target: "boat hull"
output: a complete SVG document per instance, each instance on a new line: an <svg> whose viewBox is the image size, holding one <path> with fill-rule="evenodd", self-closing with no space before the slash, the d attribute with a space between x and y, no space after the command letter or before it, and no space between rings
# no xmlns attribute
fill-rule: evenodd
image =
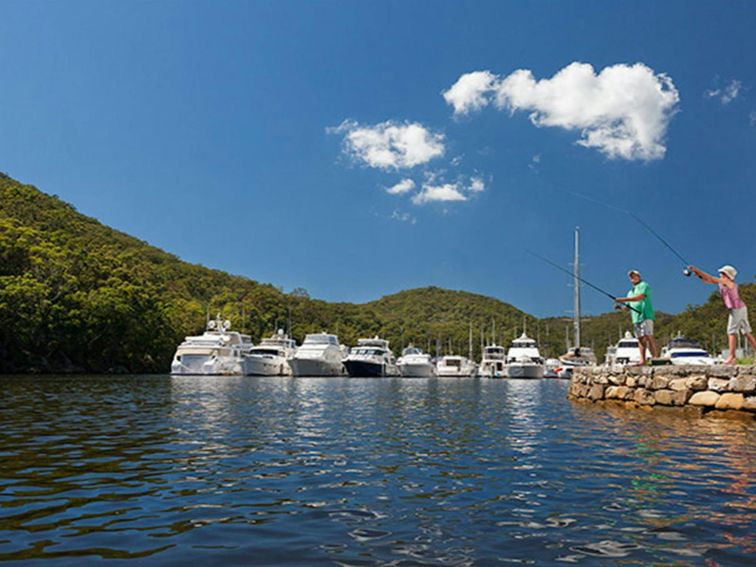
<svg viewBox="0 0 756 567"><path fill-rule="evenodd" d="M345 360L344 364L350 377L384 377L398 374L395 372L392 373L390 367L385 364L376 362L356 360Z"/></svg>
<svg viewBox="0 0 756 567"><path fill-rule="evenodd" d="M184 356L181 361L174 360L171 367L171 375L202 376L242 375L241 365L237 358L230 359L206 357L195 357Z"/></svg>
<svg viewBox="0 0 756 567"><path fill-rule="evenodd" d="M257 356L248 356L243 361L241 366L244 375L251 376L285 376L293 374L287 360L282 357L265 358Z"/></svg>
<svg viewBox="0 0 756 567"><path fill-rule="evenodd" d="M506 375L509 378L539 379L544 377L544 368L540 365L525 365L511 364L505 367Z"/></svg>
<svg viewBox="0 0 756 567"><path fill-rule="evenodd" d="M410 364L403 364L399 365L399 372L402 377L418 377L423 378L434 377L435 373L433 365L428 363L426 364Z"/></svg>
<svg viewBox="0 0 756 567"><path fill-rule="evenodd" d="M480 367L478 374L480 377L493 378L503 378L507 376L506 370L503 362L496 361L492 362L485 361Z"/></svg>
<svg viewBox="0 0 756 567"><path fill-rule="evenodd" d="M341 362L337 363L319 359L312 359L294 358L289 361L293 375L299 377L336 377L344 375L343 366Z"/></svg>

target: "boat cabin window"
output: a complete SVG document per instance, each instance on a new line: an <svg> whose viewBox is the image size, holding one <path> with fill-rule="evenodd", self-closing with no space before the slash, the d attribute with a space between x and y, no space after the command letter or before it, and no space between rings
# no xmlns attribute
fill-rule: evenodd
<svg viewBox="0 0 756 567"><path fill-rule="evenodd" d="M332 344L336 345L338 344L335 336L329 335L307 335L304 341L313 344Z"/></svg>
<svg viewBox="0 0 756 567"><path fill-rule="evenodd" d="M618 346L618 348L638 348L638 344L637 342L625 341L621 341Z"/></svg>
<svg viewBox="0 0 756 567"><path fill-rule="evenodd" d="M384 351L377 349L361 348L357 348L354 352L355 354L360 355L369 356L374 355L379 356L385 353Z"/></svg>
<svg viewBox="0 0 756 567"><path fill-rule="evenodd" d="M280 354L280 353L278 349L266 348L256 348L251 351L253 354L270 355L276 356Z"/></svg>

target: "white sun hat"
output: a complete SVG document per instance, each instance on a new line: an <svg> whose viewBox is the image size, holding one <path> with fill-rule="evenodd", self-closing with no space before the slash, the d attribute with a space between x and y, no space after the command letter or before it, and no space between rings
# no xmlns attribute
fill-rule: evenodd
<svg viewBox="0 0 756 567"><path fill-rule="evenodd" d="M718 273L723 273L727 275L731 280L734 280L737 274L737 271L733 266L729 265L725 265L718 269Z"/></svg>

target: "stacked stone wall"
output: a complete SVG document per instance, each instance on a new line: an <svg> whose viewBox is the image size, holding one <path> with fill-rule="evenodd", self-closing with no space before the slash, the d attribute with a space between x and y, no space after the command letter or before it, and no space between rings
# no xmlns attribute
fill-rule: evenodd
<svg viewBox="0 0 756 567"><path fill-rule="evenodd" d="M568 396L571 400L646 409L661 408L674 408L695 409L698 415L736 415L753 419L756 415L756 366L668 366L640 367L600 366L598 367L576 369L571 380Z"/></svg>

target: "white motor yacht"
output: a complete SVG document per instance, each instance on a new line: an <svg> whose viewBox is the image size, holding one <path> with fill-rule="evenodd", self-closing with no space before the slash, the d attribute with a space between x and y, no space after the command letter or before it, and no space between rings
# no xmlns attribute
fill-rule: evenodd
<svg viewBox="0 0 756 567"><path fill-rule="evenodd" d="M294 376L320 377L341 376L345 375L342 359L342 349L337 336L323 332L316 334L307 334L303 343L296 351L294 355L289 361Z"/></svg>
<svg viewBox="0 0 756 567"><path fill-rule="evenodd" d="M613 348L613 352L607 351L607 358L606 363L609 365L632 365L640 363L640 358L639 341L627 330L624 336ZM647 349L647 356L650 357L649 351Z"/></svg>
<svg viewBox="0 0 756 567"><path fill-rule="evenodd" d="M296 342L287 335L280 328L277 333L268 338L263 339L258 346L253 347L242 359L242 371L244 375L259 376L291 376L292 372L289 362L296 352Z"/></svg>
<svg viewBox="0 0 756 567"><path fill-rule="evenodd" d="M254 346L249 335L230 331L231 321L221 319L219 313L215 320L208 321L206 331L200 336L187 336L184 341L178 347L173 359L171 367L171 375L242 375L242 359L250 350Z"/></svg>
<svg viewBox="0 0 756 567"><path fill-rule="evenodd" d="M493 344L485 347L484 346L482 359L479 368L478 375L482 377L495 378L502 378L506 376L505 368L506 362L506 353L503 346Z"/></svg>
<svg viewBox="0 0 756 567"><path fill-rule="evenodd" d="M437 360L436 367L436 372L439 377L453 377L462 378L475 377L477 369L475 362L466 357L457 355L446 355Z"/></svg>
<svg viewBox="0 0 756 567"><path fill-rule="evenodd" d="M715 361L708 352L704 350L698 342L689 339L679 334L662 349L662 358L669 358L673 365L714 365Z"/></svg>
<svg viewBox="0 0 756 567"><path fill-rule="evenodd" d="M520 337L512 342L507 352L505 369L507 378L544 378L544 364L539 351L535 340L530 338L524 333Z"/></svg>
<svg viewBox="0 0 756 567"><path fill-rule="evenodd" d="M402 355L397 361L400 375L404 377L432 377L436 375L436 371L430 355L424 352L420 349L410 345L402 351Z"/></svg>
<svg viewBox="0 0 756 567"><path fill-rule="evenodd" d="M349 355L345 358L343 363L350 377L375 377L398 376L399 372L393 352L389 348L389 341L377 337L358 340L358 346L351 349Z"/></svg>

